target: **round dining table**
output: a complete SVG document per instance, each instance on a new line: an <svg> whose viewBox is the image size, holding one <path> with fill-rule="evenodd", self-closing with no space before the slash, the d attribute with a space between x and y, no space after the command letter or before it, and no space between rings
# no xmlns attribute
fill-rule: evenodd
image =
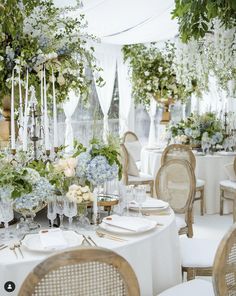
<svg viewBox="0 0 236 296"><path fill-rule="evenodd" d="M146 216L145 218L157 221L157 226L153 229L146 232L129 235L118 235L125 240L121 241L114 240L108 237L99 237L94 230L85 230L77 228L78 232L87 236L91 236L97 246L110 249L122 256L130 263L137 277L140 287L141 295L146 296L156 295L164 290L181 282L181 259L180 254L179 239L173 211L172 210L164 214L158 214ZM23 255L23 259L18 249L16 251L18 256L8 247L0 251L0 296L17 295L22 283L31 270L38 264L49 256L56 253L34 251L22 244L21 248ZM15 290L9 294L4 288L4 284L9 281L15 283ZM41 225L48 226L47 221L40 220ZM4 231L4 229L0 229L0 233Z"/></svg>
<svg viewBox="0 0 236 296"><path fill-rule="evenodd" d="M219 213L220 205L220 187L219 185L220 181L228 179L227 175L223 167L227 164L233 163L236 154L232 152L220 152L222 153L209 154L205 155L202 153L195 153L196 161L196 167L195 172L196 178L201 179L205 181L205 212L208 214L214 214ZM152 175L154 179L161 165L161 157L163 151L158 149L151 149L147 147L144 147L141 152L141 170L143 173ZM232 203L225 200L224 205L224 213L232 212Z"/></svg>

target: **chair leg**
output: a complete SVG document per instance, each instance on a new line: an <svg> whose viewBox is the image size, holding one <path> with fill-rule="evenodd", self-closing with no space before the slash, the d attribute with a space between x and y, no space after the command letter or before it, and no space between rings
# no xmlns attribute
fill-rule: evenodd
<svg viewBox="0 0 236 296"><path fill-rule="evenodd" d="M221 187L220 190L220 213L221 217L223 214L224 200L224 191Z"/></svg>
<svg viewBox="0 0 236 296"><path fill-rule="evenodd" d="M233 221L235 224L236 220L236 196L233 201Z"/></svg>
<svg viewBox="0 0 236 296"><path fill-rule="evenodd" d="M154 188L153 189L154 185L154 182L152 182L154 181L150 182L150 193L151 197L154 197L154 190L153 192Z"/></svg>
<svg viewBox="0 0 236 296"><path fill-rule="evenodd" d="M201 193L200 205L201 209L201 214L203 217L204 213L205 208L204 210L205 206L205 199L204 186L202 190L201 188L200 194Z"/></svg>

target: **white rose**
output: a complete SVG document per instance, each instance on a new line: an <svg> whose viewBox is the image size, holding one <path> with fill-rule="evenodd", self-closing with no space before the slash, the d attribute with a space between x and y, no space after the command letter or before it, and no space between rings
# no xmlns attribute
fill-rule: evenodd
<svg viewBox="0 0 236 296"><path fill-rule="evenodd" d="M88 193L84 193L83 196L83 200L88 201L90 198L90 194Z"/></svg>
<svg viewBox="0 0 236 296"><path fill-rule="evenodd" d="M145 76L149 76L150 75L149 71L145 71L144 74Z"/></svg>
<svg viewBox="0 0 236 296"><path fill-rule="evenodd" d="M59 75L57 79L57 81L59 84L61 86L65 84L65 80L63 76L61 75Z"/></svg>
<svg viewBox="0 0 236 296"><path fill-rule="evenodd" d="M80 189L80 186L79 186L75 184L71 184L73 185L69 186L69 191L74 191L72 190L78 191L76 190Z"/></svg>

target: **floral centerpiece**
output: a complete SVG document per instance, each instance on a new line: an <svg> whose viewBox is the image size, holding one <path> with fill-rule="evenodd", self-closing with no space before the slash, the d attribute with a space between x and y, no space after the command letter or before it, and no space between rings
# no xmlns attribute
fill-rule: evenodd
<svg viewBox="0 0 236 296"><path fill-rule="evenodd" d="M121 178L121 164L118 159L119 155L118 151L113 147L109 145L100 144L97 140L91 142L91 147L87 148L85 152L80 153L77 158L77 162L76 175L78 176L82 183L86 183L90 185L102 185L104 182L109 181L117 177Z"/></svg>
<svg viewBox="0 0 236 296"><path fill-rule="evenodd" d="M160 103L179 101L186 101L195 90L196 86L193 81L191 85L187 87L183 84L177 82L174 64L174 55L175 49L173 45L167 43L165 48L161 50L157 48L156 43L152 43L149 45L140 44L132 45L127 45L123 47L124 59L129 61L130 65L133 93L134 97L137 102L144 103L145 105L149 105L151 98L155 98Z"/></svg>
<svg viewBox="0 0 236 296"><path fill-rule="evenodd" d="M87 186L79 186L75 184L74 184L70 186L68 191L66 195L66 196L69 200L74 201L79 204L82 203L92 202L93 200L93 195L91 192L89 187Z"/></svg>
<svg viewBox="0 0 236 296"><path fill-rule="evenodd" d="M225 135L224 133L223 124L221 120L217 118L216 114L210 112L200 115L194 114L176 124L172 122L167 128L167 137L168 141L176 142L183 144L189 144L193 146L197 146L206 145L210 148L222 148L222 144L224 140Z"/></svg>
<svg viewBox="0 0 236 296"><path fill-rule="evenodd" d="M20 213L24 216L33 214L44 207L49 196L54 194L54 188L46 178L41 176L36 170L17 163L11 162L6 158L2 158L0 164L0 198L7 200L13 200L13 205L15 210Z"/></svg>
<svg viewBox="0 0 236 296"><path fill-rule="evenodd" d="M100 71L96 66L93 54L94 48L88 45L86 40L95 38L87 35L82 30L87 26L83 15L79 15L75 18L70 17L71 10L77 9L79 4L73 8L69 7L59 8L55 6L53 0L24 0L20 1L14 0L6 0L0 6L0 92L0 104L4 95L10 94L12 72L15 68L21 75L21 85L25 85L26 70L29 70L29 85L34 85L37 97L40 97L40 78L43 64L46 68L47 81L52 82L52 71L54 72L55 78L55 86L57 90L57 101L61 102L65 100L69 91L74 90L82 94L88 94L88 87L90 83L86 76L85 68L89 67L93 70ZM48 99L52 98L52 83L47 84ZM18 76L15 75L15 83L18 84ZM103 80L99 76L97 80L98 83Z"/></svg>

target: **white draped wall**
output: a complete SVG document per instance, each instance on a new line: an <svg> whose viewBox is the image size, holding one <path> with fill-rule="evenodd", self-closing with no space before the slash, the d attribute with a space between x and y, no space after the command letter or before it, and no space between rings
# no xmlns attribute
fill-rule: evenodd
<svg viewBox="0 0 236 296"><path fill-rule="evenodd" d="M124 64L123 60L123 56L122 54L118 57L117 64L118 81L119 93L119 133L121 137L126 131L133 129L132 128L133 115L132 108L133 107L132 100L132 95L131 97L132 88L128 73L128 67L127 63Z"/></svg>
<svg viewBox="0 0 236 296"><path fill-rule="evenodd" d="M103 114L104 118L103 119L103 139L106 143L109 131L108 122L108 114L110 107L112 99L115 78L116 66L116 54L108 47L102 47L102 50L99 50L95 51L95 56L97 60L97 65L103 69L102 73L101 74L105 82L104 86L100 87L95 83L97 93L99 101ZM95 72L94 79L96 82L96 74Z"/></svg>
<svg viewBox="0 0 236 296"><path fill-rule="evenodd" d="M66 122L65 137L65 146L66 146L65 151L68 155L69 154L73 152L73 146L74 138L72 124L71 119L74 112L78 104L79 100L79 96L78 96L72 91L70 91L68 96L69 98L69 100L63 103L63 109L66 117L65 124Z"/></svg>
<svg viewBox="0 0 236 296"><path fill-rule="evenodd" d="M155 100L153 98L150 103L150 107L148 111L148 112L150 119L150 126L148 142L148 146L154 146L156 143L156 132L155 125L156 109L157 105Z"/></svg>

